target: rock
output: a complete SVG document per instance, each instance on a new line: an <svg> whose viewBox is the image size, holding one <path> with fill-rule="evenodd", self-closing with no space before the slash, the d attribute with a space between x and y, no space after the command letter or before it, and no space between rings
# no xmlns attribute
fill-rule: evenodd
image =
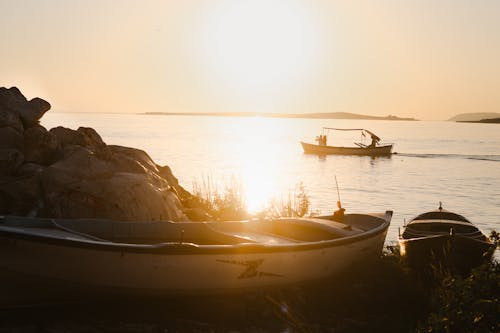
<svg viewBox="0 0 500 333"><path fill-rule="evenodd" d="M21 166L24 160L23 154L19 150L13 149L0 149L0 175L7 176L13 175Z"/></svg>
<svg viewBox="0 0 500 333"><path fill-rule="evenodd" d="M32 176L36 174L38 174L44 170L44 166L34 163L23 163L17 170L16 175L22 177Z"/></svg>
<svg viewBox="0 0 500 333"><path fill-rule="evenodd" d="M50 103L40 98L35 98L30 101L28 101L18 88L14 87L8 88L0 87L0 110L3 109L12 112L20 117L25 129L37 124L45 112L51 109Z"/></svg>
<svg viewBox="0 0 500 333"><path fill-rule="evenodd" d="M175 189L178 195L181 199L186 199L188 198L192 195L187 191L179 184L178 180L173 174L169 166L157 166L160 175L167 180L170 185Z"/></svg>
<svg viewBox="0 0 500 333"><path fill-rule="evenodd" d="M53 217L77 218L86 217L93 217L120 220L131 220L144 221L167 220L177 221L187 219L182 212L181 204L174 194L168 191L166 187L158 187L148 182L145 175L130 173L117 173L108 178L100 179L96 181L88 178L82 179L78 178L68 183L59 177L55 177L45 174L42 180L44 190L46 194L44 198L46 213ZM51 182L47 182L47 178L51 178Z"/></svg>
<svg viewBox="0 0 500 333"><path fill-rule="evenodd" d="M106 145L100 136L94 129L86 127L79 127L77 131L77 132L82 133L83 133L86 138L86 142L88 146L101 147L106 146Z"/></svg>
<svg viewBox="0 0 500 333"><path fill-rule="evenodd" d="M17 87L6 88L4 87L0 87L0 107L3 107L5 109L11 110L15 112L25 107L28 102L24 95L20 91Z"/></svg>
<svg viewBox="0 0 500 333"><path fill-rule="evenodd" d="M49 132L42 126L36 125L26 130L24 136L24 153L26 162L31 162L43 165L49 165L53 163L62 156L62 149L57 140L57 138L54 134Z"/></svg>
<svg viewBox="0 0 500 333"><path fill-rule="evenodd" d="M22 122L18 115L12 112L5 109L2 109L0 105L0 128L3 127L10 127L16 130L17 132L22 133L24 130Z"/></svg>
<svg viewBox="0 0 500 333"><path fill-rule="evenodd" d="M168 166L158 166L147 153L139 149L112 145L108 146L94 129L82 126L76 130L61 127L57 127L48 131L38 123L43 114L50 109L50 103L36 97L29 102L16 87L8 88L0 88L0 213L59 218L102 218L127 221L131 220L144 221L168 220L175 221L188 220L180 199L186 200L193 196L182 188ZM194 218L202 219L207 216L201 209L187 210Z"/></svg>
<svg viewBox="0 0 500 333"><path fill-rule="evenodd" d="M24 144L24 139L22 134L21 134L13 128L11 127L0 127L0 149L14 149L23 150Z"/></svg>
<svg viewBox="0 0 500 333"><path fill-rule="evenodd" d="M51 106L48 102L40 98L37 97L29 101L29 104L33 113L36 115L36 120L38 121L46 112L50 110Z"/></svg>
<svg viewBox="0 0 500 333"><path fill-rule="evenodd" d="M111 164L107 161L100 159L93 151L88 148L82 147L71 147L64 150L65 157L54 163L47 168L46 167L45 172L51 172L55 178L59 177L64 178L69 174L70 179L63 179L66 181L74 181L80 179L93 179L97 180L111 177L114 171Z"/></svg>
<svg viewBox="0 0 500 333"><path fill-rule="evenodd" d="M48 167L42 172L41 177L45 206L44 214L48 216L73 218L80 217L91 217L121 220L135 220L148 221L164 219L176 221L187 219L182 210L182 206L175 194L171 192L168 182L160 177L153 177L142 168L137 172L126 172L118 171L113 161L104 161L88 148L75 147L70 155ZM144 158L147 154L143 155L133 149L131 149Z"/></svg>
<svg viewBox="0 0 500 333"><path fill-rule="evenodd" d="M92 146L93 140L88 137L84 131L79 131L66 128L60 126L51 129L50 132L52 134L57 138L57 140L63 147L71 145L76 145L86 147Z"/></svg>
<svg viewBox="0 0 500 333"><path fill-rule="evenodd" d="M3 214L9 214L23 216L36 216L43 205L38 176L36 175L30 177L13 178L3 181L0 187L0 211Z"/></svg>
<svg viewBox="0 0 500 333"><path fill-rule="evenodd" d="M118 169L126 172L132 169L137 170L137 172L150 172L159 173L156 165L147 153L142 150L134 148L120 146L114 145L109 145L108 147L113 157L113 162Z"/></svg>

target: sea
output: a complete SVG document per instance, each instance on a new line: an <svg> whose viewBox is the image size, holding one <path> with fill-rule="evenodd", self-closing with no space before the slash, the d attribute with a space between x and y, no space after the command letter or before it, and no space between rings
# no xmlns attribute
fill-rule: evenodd
<svg viewBox="0 0 500 333"><path fill-rule="evenodd" d="M182 186L190 191L203 184L221 192L237 185L250 212L256 213L275 203L293 201L302 188L309 198L311 211L316 214L329 214L335 211L339 198L347 213L394 212L386 243L396 243L399 232L407 221L418 214L438 208L440 201L445 209L461 214L468 218L487 235L493 230L500 231L500 124L460 123L445 121L405 121L244 117L188 116L100 113L68 113L48 112L40 122L48 129L59 126L75 129L79 127L93 127L107 144L128 146L145 150L157 164L170 166ZM304 154L299 141L314 143L316 136L322 134L322 127L368 129L382 138L382 143L394 143L393 155L389 157L343 156L320 156ZM352 146L354 142L370 143L369 138L362 136L360 131L328 131L328 145Z"/></svg>

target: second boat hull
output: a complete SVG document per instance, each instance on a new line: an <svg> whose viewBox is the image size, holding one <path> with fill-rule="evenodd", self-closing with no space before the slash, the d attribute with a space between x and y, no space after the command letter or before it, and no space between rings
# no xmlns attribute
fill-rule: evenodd
<svg viewBox="0 0 500 333"><path fill-rule="evenodd" d="M438 235L432 236L399 240L401 253L409 265L418 269L427 267L436 268L449 268L460 271L465 272L491 258L492 252L492 244L484 241L473 239L459 235Z"/></svg>
<svg viewBox="0 0 500 333"><path fill-rule="evenodd" d="M390 156L392 153L392 145L388 145L373 147L345 147L325 146L301 142L304 152L308 154L327 155L349 155L372 156Z"/></svg>

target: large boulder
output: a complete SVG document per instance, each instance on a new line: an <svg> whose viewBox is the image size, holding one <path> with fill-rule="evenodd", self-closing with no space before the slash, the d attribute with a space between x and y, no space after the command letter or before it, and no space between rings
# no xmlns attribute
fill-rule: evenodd
<svg viewBox="0 0 500 333"><path fill-rule="evenodd" d="M22 121L25 128L27 128L37 124L41 118L51 107L50 103L40 98L35 98L29 101L26 98L19 90L17 87L6 88L4 87L0 87L0 110L13 112L13 113L18 115Z"/></svg>
<svg viewBox="0 0 500 333"><path fill-rule="evenodd" d="M0 188L0 213L60 218L105 218L119 220L132 220L145 221L168 220L176 221L187 220L180 198L191 196L179 184L168 166L159 167L146 152L135 148L107 145L93 128L81 127L75 130L59 126L48 131L38 123L44 113L50 109L50 103L38 98L28 101L17 88L0 88L0 180L2 184Z"/></svg>
<svg viewBox="0 0 500 333"><path fill-rule="evenodd" d="M158 170L160 176L167 180L169 184L173 187L180 198L184 200L189 198L193 195L187 191L180 185L178 180L173 174L170 167L168 166L161 166L157 165Z"/></svg>
<svg viewBox="0 0 500 333"><path fill-rule="evenodd" d="M23 135L11 127L0 127L0 149L10 149L10 148L22 150L24 145L24 140Z"/></svg>
<svg viewBox="0 0 500 333"><path fill-rule="evenodd" d="M55 162L62 154L62 150L56 136L40 125L36 125L27 129L24 133L24 154L26 162L36 163L43 165L49 165Z"/></svg>
<svg viewBox="0 0 500 333"><path fill-rule="evenodd" d="M24 161L24 155L19 150L11 148L5 149L0 149L0 180L6 176L10 176L16 173L19 168L20 168Z"/></svg>
<svg viewBox="0 0 500 333"><path fill-rule="evenodd" d="M44 214L55 217L102 217L119 220L136 220L149 221L165 219L177 221L186 219L182 211L182 206L176 195L170 190L170 186L166 180L151 173L145 167L140 167L141 163L135 160L129 161L129 168L122 162L127 160L119 153L113 153L111 160L102 159L90 149L82 147L75 147L67 157L46 168L42 173L41 180L44 195L45 209ZM117 168L115 160L121 161Z"/></svg>
<svg viewBox="0 0 500 333"><path fill-rule="evenodd" d="M13 112L9 111L6 109L2 109L1 104L0 107L0 128L4 127L8 127L12 128L18 132L18 133L22 133L24 129L23 126L22 122L18 115Z"/></svg>
<svg viewBox="0 0 500 333"><path fill-rule="evenodd" d="M58 142L64 147L72 145L76 145L80 146L87 147L101 148L106 146L102 139L99 135L94 129L90 128L82 127L78 128L78 130L74 130L60 126L51 129L50 133L56 137Z"/></svg>
<svg viewBox="0 0 500 333"><path fill-rule="evenodd" d="M23 216L37 216L43 204L42 195L38 175L34 172L31 176L23 175L23 177L16 177L4 178L0 187L0 214L11 214Z"/></svg>

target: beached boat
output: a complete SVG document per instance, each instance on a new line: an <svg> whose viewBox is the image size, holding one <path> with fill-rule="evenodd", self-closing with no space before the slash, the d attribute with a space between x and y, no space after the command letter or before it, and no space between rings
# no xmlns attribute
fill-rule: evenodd
<svg viewBox="0 0 500 333"><path fill-rule="evenodd" d="M331 216L316 218L288 218L231 222L129 222L89 219L49 219L5 216L0 219L0 276L11 278L10 282L2 279L1 286L8 289L17 277L48 280L85 287L135 294L212 293L279 287L323 279L352 267L358 262L380 255L393 211L388 211L384 214L345 214L343 222L335 222Z"/></svg>
<svg viewBox="0 0 500 333"><path fill-rule="evenodd" d="M352 155L375 156L390 156L392 153L393 144L380 144L380 138L371 131L364 129L347 129L323 127L322 134L316 138L317 144L301 142L304 152L308 154L327 155L331 154L340 155ZM327 145L327 139L329 131L360 131L363 138L370 135L372 142L368 145L358 142L353 143L357 146L348 147L338 146L331 146Z"/></svg>
<svg viewBox="0 0 500 333"><path fill-rule="evenodd" d="M495 249L491 241L474 225L466 218L461 215L443 209L440 202L439 209L421 214L409 221L399 239L401 253L407 260L410 265L416 267L437 267L442 266L465 271L480 264L486 260L490 259Z"/></svg>

